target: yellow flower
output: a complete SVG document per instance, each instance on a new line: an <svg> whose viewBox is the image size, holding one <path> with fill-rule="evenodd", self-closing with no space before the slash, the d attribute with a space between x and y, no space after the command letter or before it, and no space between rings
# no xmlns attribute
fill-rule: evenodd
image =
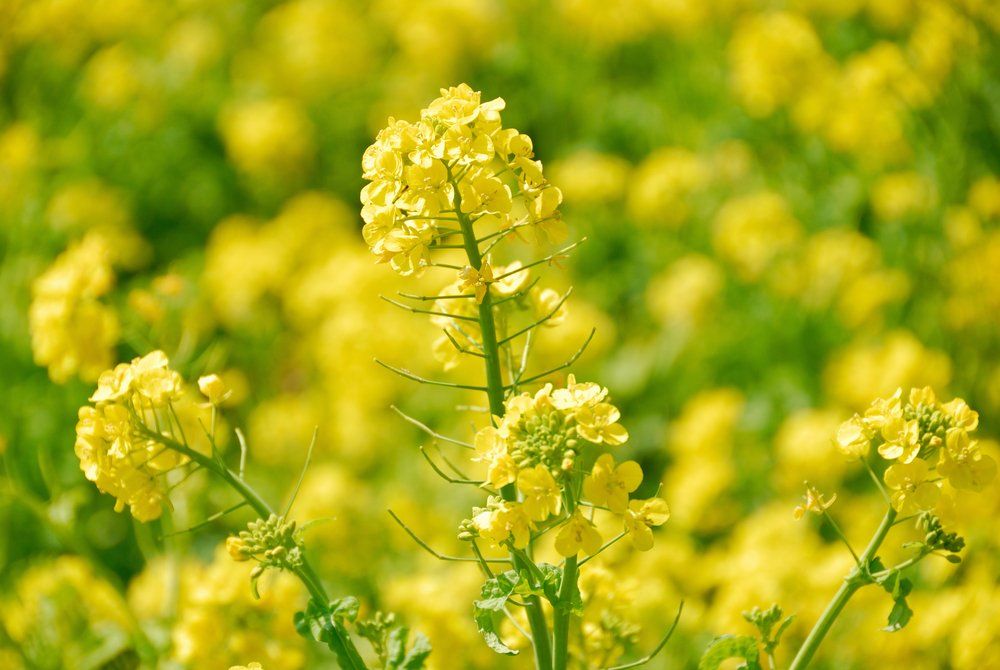
<svg viewBox="0 0 1000 670"><path fill-rule="evenodd" d="M942 406L943 410L952 418L955 427L970 431L974 431L978 427L979 419L978 413L970 408L963 399L956 398Z"/></svg>
<svg viewBox="0 0 1000 670"><path fill-rule="evenodd" d="M670 511L666 502L659 498L652 498L647 500L635 500L631 501L624 517L624 525L625 531L630 537L634 547L641 551L647 551L653 547L653 536L651 528L666 523L670 517Z"/></svg>
<svg viewBox="0 0 1000 670"><path fill-rule="evenodd" d="M473 523L481 536L493 545L498 545L512 537L514 547L520 549L527 548L533 524L521 503L502 501L493 499L489 508L480 512L473 517Z"/></svg>
<svg viewBox="0 0 1000 670"><path fill-rule="evenodd" d="M558 485L547 468L540 464L530 469L521 470L517 477L517 487L523 495L523 507L529 518L534 521L543 521L552 515L558 514L561 504L561 492Z"/></svg>
<svg viewBox="0 0 1000 670"><path fill-rule="evenodd" d="M249 560L250 556L245 550L246 546L242 539L236 536L231 536L227 538L225 545L227 552L234 561L241 562Z"/></svg>
<svg viewBox="0 0 1000 670"><path fill-rule="evenodd" d="M801 519L807 511L818 515L822 514L833 505L838 495L834 494L827 500L824 500L823 496L815 487L807 486L803 505L796 506L793 512L793 516L797 520Z"/></svg>
<svg viewBox="0 0 1000 670"><path fill-rule="evenodd" d="M256 662L252 662L245 666L233 666L228 669L230 670L263 670L262 665Z"/></svg>
<svg viewBox="0 0 1000 670"><path fill-rule="evenodd" d="M899 416L889 420L881 429L882 436L886 441L878 447L879 455L888 460L898 460L907 464L917 457L920 451L920 429L918 421L914 419L908 421Z"/></svg>
<svg viewBox="0 0 1000 670"><path fill-rule="evenodd" d="M489 426L478 431L474 439L474 444L477 454L473 459L487 464L487 473L486 480L493 488L498 490L503 487L516 481L518 470L516 463L508 453L505 439L496 428Z"/></svg>
<svg viewBox="0 0 1000 670"><path fill-rule="evenodd" d="M837 432L835 440L836 447L845 455L858 458L864 457L870 448L871 438L860 417L856 414L855 416L841 424Z"/></svg>
<svg viewBox="0 0 1000 670"><path fill-rule="evenodd" d="M900 514L907 515L933 508L940 496L940 489L937 484L928 481L929 467L925 460L917 458L908 463L897 463L889 467L884 474L884 481L891 491L891 501L893 506Z"/></svg>
<svg viewBox="0 0 1000 670"><path fill-rule="evenodd" d="M582 407L577 409L574 416L577 422L577 430L580 436L587 440L598 444L603 443L613 446L618 446L625 443L628 439L628 433L624 427L617 423L620 417L620 413L618 409L608 403L601 402L591 407Z"/></svg>
<svg viewBox="0 0 1000 670"><path fill-rule="evenodd" d="M555 549L564 557L574 556L582 550L588 554L594 554L602 546L602 539L594 524L585 518L580 512L576 511L569 519L557 535L555 542Z"/></svg>
<svg viewBox="0 0 1000 670"><path fill-rule="evenodd" d="M965 429L955 428L947 432L945 448L941 451L941 458L937 468L942 475L948 478L949 483L957 489L980 491L996 477L996 463L990 456L981 454L976 441L971 440Z"/></svg>
<svg viewBox="0 0 1000 670"><path fill-rule="evenodd" d="M636 490L644 477L641 468L635 461L626 461L615 467L614 458L609 454L603 454L597 459L589 476L585 478L583 485L584 494L589 501L597 505L607 506L611 511L617 514L624 514L628 504L628 494Z"/></svg>
<svg viewBox="0 0 1000 670"><path fill-rule="evenodd" d="M555 389L552 393L552 402L557 409L565 410L596 405L607 397L608 391L607 389L593 382L576 383L575 375L571 373L567 377L566 387L562 389Z"/></svg>
<svg viewBox="0 0 1000 670"><path fill-rule="evenodd" d="M468 266L458 272L459 280L460 280L459 289L461 291L474 290L477 303L482 303L489 288L489 286L494 280L494 275L489 260L484 260L479 270Z"/></svg>
<svg viewBox="0 0 1000 670"><path fill-rule="evenodd" d="M231 392L218 374L210 374L199 378L198 383L199 389L204 396L209 400L210 404L218 406L230 396Z"/></svg>

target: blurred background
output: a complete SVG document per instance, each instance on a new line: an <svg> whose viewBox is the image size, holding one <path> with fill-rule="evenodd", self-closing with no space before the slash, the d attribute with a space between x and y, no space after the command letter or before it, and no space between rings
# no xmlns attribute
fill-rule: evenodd
<svg viewBox="0 0 1000 670"><path fill-rule="evenodd" d="M1000 430L1000 6L987 0L620 0L291 0L0 0L0 668L165 668L224 668L257 660L268 670L329 667L291 628L304 594L278 579L254 602L244 569L216 549L247 517L234 513L195 533L174 534L233 504L231 494L199 474L172 493L173 511L153 524L136 523L84 479L73 451L75 417L102 369L160 347L187 378L219 371L233 390L225 421L247 428L251 481L273 502L288 496L318 424L317 454L292 513L298 520L322 520L306 536L334 593L357 593L367 608L391 609L432 638L434 668L528 668L527 657L498 658L480 641L470 613L481 579L474 568L438 563L413 544L385 514L390 506L440 551L462 551L455 529L480 496L448 487L427 468L416 447L429 439L388 411L393 403L450 435L470 436L469 419L453 408L482 400L414 385L375 366L373 356L437 377L433 326L378 299L412 285L375 263L359 233L360 156L388 116L411 118L444 87L462 82L508 102L503 121L530 135L551 181L561 188L572 238L589 238L562 271L549 271L546 282L575 287L566 321L539 341L538 366L568 357L595 324L598 336L574 371L609 386L632 436L627 451L648 473L640 495L660 490L674 514L647 555L619 545L595 563L584 593L608 604L588 626L615 628L635 645L605 650L608 659L638 657L661 636L682 596L687 604L678 634L650 668L691 668L714 634L752 632L740 612L776 602L798 617L786 637L796 647L851 565L851 557L815 519L793 520L805 479L839 498L833 511L856 546L869 538L883 507L864 471L844 461L829 442L840 421L898 387L933 385L946 399L958 394L980 411L984 437ZM891 604L884 594L863 592L847 608L821 652L817 668L1000 668L1000 493L995 487L959 503L958 526L969 546L963 565L921 563L908 628L882 632ZM451 278L427 277L418 282L431 293ZM476 376L473 365L447 374Z"/></svg>

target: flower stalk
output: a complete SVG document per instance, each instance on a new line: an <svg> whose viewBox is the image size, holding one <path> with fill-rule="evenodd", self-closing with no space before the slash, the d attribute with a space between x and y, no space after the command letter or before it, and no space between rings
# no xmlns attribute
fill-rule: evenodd
<svg viewBox="0 0 1000 670"><path fill-rule="evenodd" d="M803 643L788 670L806 670L825 637L853 595L862 587L872 582L868 567L893 526L897 516L896 510L890 506L862 555L859 562L846 577Z"/></svg>

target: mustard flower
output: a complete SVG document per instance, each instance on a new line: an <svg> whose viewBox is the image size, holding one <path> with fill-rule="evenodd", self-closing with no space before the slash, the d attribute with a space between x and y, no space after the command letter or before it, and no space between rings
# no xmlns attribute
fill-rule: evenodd
<svg viewBox="0 0 1000 670"><path fill-rule="evenodd" d="M419 122L391 119L362 157L362 176L369 182L361 191L364 238L378 262L387 263L401 275L418 275L430 262L430 252L437 241L453 232L459 214L503 229L524 228L541 241L555 240L566 234L559 210L563 194L545 179L540 162L534 160L531 139L514 129L502 127L501 112L506 105L501 98L483 102L480 94L465 84L441 90L441 95L422 110ZM493 277L469 268L463 272L463 281L475 290L480 301Z"/></svg>
<svg viewBox="0 0 1000 670"><path fill-rule="evenodd" d="M859 416L856 415L839 426L835 439L835 445L845 456L860 458L868 454L872 438Z"/></svg>
<svg viewBox="0 0 1000 670"><path fill-rule="evenodd" d="M628 505L628 494L636 490L644 477L641 468L635 461L626 461L616 466L613 457L609 454L603 454L597 459L589 476L585 478L583 485L584 494L590 502L599 505L605 505L613 512L617 514L624 514Z"/></svg>
<svg viewBox="0 0 1000 670"><path fill-rule="evenodd" d="M659 498L653 498L646 500L632 500L624 516L624 527L631 540L633 545L637 550L646 551L652 548L653 542L652 527L661 526L670 519L670 511L666 502Z"/></svg>
<svg viewBox="0 0 1000 670"><path fill-rule="evenodd" d="M928 463L922 459L915 459L907 463L897 463L889 467L884 474L884 480L891 492L890 496L893 507L901 514L907 515L932 509L940 497L940 489L938 485L932 482L928 481L929 469Z"/></svg>
<svg viewBox="0 0 1000 670"><path fill-rule="evenodd" d="M459 290L464 292L470 289L474 290L475 297L477 304L482 303L486 293L494 280L494 274L488 260L484 260L479 270L473 268L468 266L459 271Z"/></svg>
<svg viewBox="0 0 1000 670"><path fill-rule="evenodd" d="M473 517L472 522L479 535L494 545L498 545L510 539L514 547L520 549L527 547L533 527L532 521L521 503L504 501L494 497L488 503L488 508L479 510Z"/></svg>
<svg viewBox="0 0 1000 670"><path fill-rule="evenodd" d="M473 459L487 464L487 471L486 480L494 489L499 489L508 484L514 483L517 478L517 465L508 452L504 438L496 428L490 426L478 431L474 439L474 444L477 454Z"/></svg>
<svg viewBox="0 0 1000 670"><path fill-rule="evenodd" d="M93 404L81 407L76 428L75 452L85 476L104 492L116 497L115 511L121 511L127 505L135 519L148 521L160 517L163 507L170 504L167 494L170 474L188 461L187 457L167 447L156 437L160 424L171 427L195 410L193 403L183 401L183 379L170 367L166 355L159 350L106 371L99 376L97 387L90 400ZM157 426L155 431L149 425Z"/></svg>
<svg viewBox="0 0 1000 670"><path fill-rule="evenodd" d="M588 554L594 554L599 550L602 544L602 537L592 522L587 519L577 510L562 527L555 540L555 548L563 557L569 557L577 555L581 550Z"/></svg>
<svg viewBox="0 0 1000 670"><path fill-rule="evenodd" d="M976 440L971 440L966 430L958 427L948 431L945 448L941 450L941 457L936 469L956 488L976 491L980 491L996 477L996 463L990 456L981 454Z"/></svg>
<svg viewBox="0 0 1000 670"><path fill-rule="evenodd" d="M521 470L517 477L517 487L523 496L523 508L531 520L538 522L546 520L549 516L558 514L561 506L561 492L559 486L548 469L543 465L539 464L532 468Z"/></svg>
<svg viewBox="0 0 1000 670"><path fill-rule="evenodd" d="M109 242L105 237L91 233L68 248L32 285L32 302L28 314L33 356L36 363L46 367L52 380L61 383L75 376L91 382L113 362L114 348L119 340L120 326L116 312L100 300L112 289L115 277L112 267L112 254Z"/></svg>
<svg viewBox="0 0 1000 670"><path fill-rule="evenodd" d="M625 428L618 423L620 416L618 409L607 403L599 403L591 407L581 407L576 412L577 429L581 437L595 443L603 443L612 446L618 446L624 444L628 439L628 433Z"/></svg>
<svg viewBox="0 0 1000 670"><path fill-rule="evenodd" d="M231 392L221 377L217 373L199 377L198 384L200 392L208 399L210 404L217 406L226 400L231 394Z"/></svg>
<svg viewBox="0 0 1000 670"><path fill-rule="evenodd" d="M822 514L834 504L837 498L837 494L833 494L829 499L824 499L823 495L814 487L807 486L803 504L795 507L793 515L796 520L802 519L806 512L810 512L818 515Z"/></svg>

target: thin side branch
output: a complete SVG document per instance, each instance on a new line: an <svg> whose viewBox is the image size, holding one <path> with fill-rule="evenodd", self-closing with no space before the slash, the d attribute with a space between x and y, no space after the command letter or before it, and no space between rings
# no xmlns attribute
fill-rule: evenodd
<svg viewBox="0 0 1000 670"><path fill-rule="evenodd" d="M435 550L420 538L408 527L402 521L392 510L387 510L389 514L404 531L422 548L436 558L443 561L460 562L469 562L480 563L478 558L448 556L440 553ZM510 563L509 559L502 558L482 559L490 563Z"/></svg>
<svg viewBox="0 0 1000 670"><path fill-rule="evenodd" d="M243 500L224 510L218 512L208 517L202 521L186 529L181 530L161 535L160 540L192 532L204 527L221 518L245 506L248 504L246 500Z"/></svg>
<svg viewBox="0 0 1000 670"><path fill-rule="evenodd" d="M486 387L474 385L461 384L436 380L428 379L415 374L405 369L396 367L386 363L376 358L375 362L385 368L403 377L411 380L420 383L442 387L480 391L485 392L489 390Z"/></svg>
<svg viewBox="0 0 1000 670"><path fill-rule="evenodd" d="M583 354L591 342L596 332L596 327L591 330L585 341L577 351L568 359L564 363L545 371L523 379L519 379L517 383L526 384L536 381L556 372L567 368L574 364Z"/></svg>
<svg viewBox="0 0 1000 670"><path fill-rule="evenodd" d="M635 661L606 668L605 670L626 670L644 665L652 660L662 649L670 639L678 624L683 610L684 602L685 601L681 600L674 620L665 635L654 649L644 657Z"/></svg>
<svg viewBox="0 0 1000 670"><path fill-rule="evenodd" d="M288 503L281 516L287 517L296 499L311 461L318 434L318 425L314 429L303 466L296 484Z"/></svg>
<svg viewBox="0 0 1000 670"><path fill-rule="evenodd" d="M562 307L572 292L572 286L563 296L549 313L527 326L500 340L497 344L502 345L539 326L554 317Z"/></svg>
<svg viewBox="0 0 1000 670"><path fill-rule="evenodd" d="M410 312L435 316L439 316L457 320L461 320L473 322L477 322L478 318L467 316L450 314L446 312L417 308L395 300L381 294L379 297L390 304Z"/></svg>
<svg viewBox="0 0 1000 670"><path fill-rule="evenodd" d="M442 478L449 483L456 484L465 484L477 486L481 486L484 482L480 480L464 479L455 478L450 476L441 469L431 458L423 446L419 446L419 451L434 471Z"/></svg>
<svg viewBox="0 0 1000 670"><path fill-rule="evenodd" d="M467 442L438 433L425 424L414 418L408 415L394 405L391 405L390 408L406 421L410 423L434 438L441 441L457 445L469 449L475 449L473 445Z"/></svg>

